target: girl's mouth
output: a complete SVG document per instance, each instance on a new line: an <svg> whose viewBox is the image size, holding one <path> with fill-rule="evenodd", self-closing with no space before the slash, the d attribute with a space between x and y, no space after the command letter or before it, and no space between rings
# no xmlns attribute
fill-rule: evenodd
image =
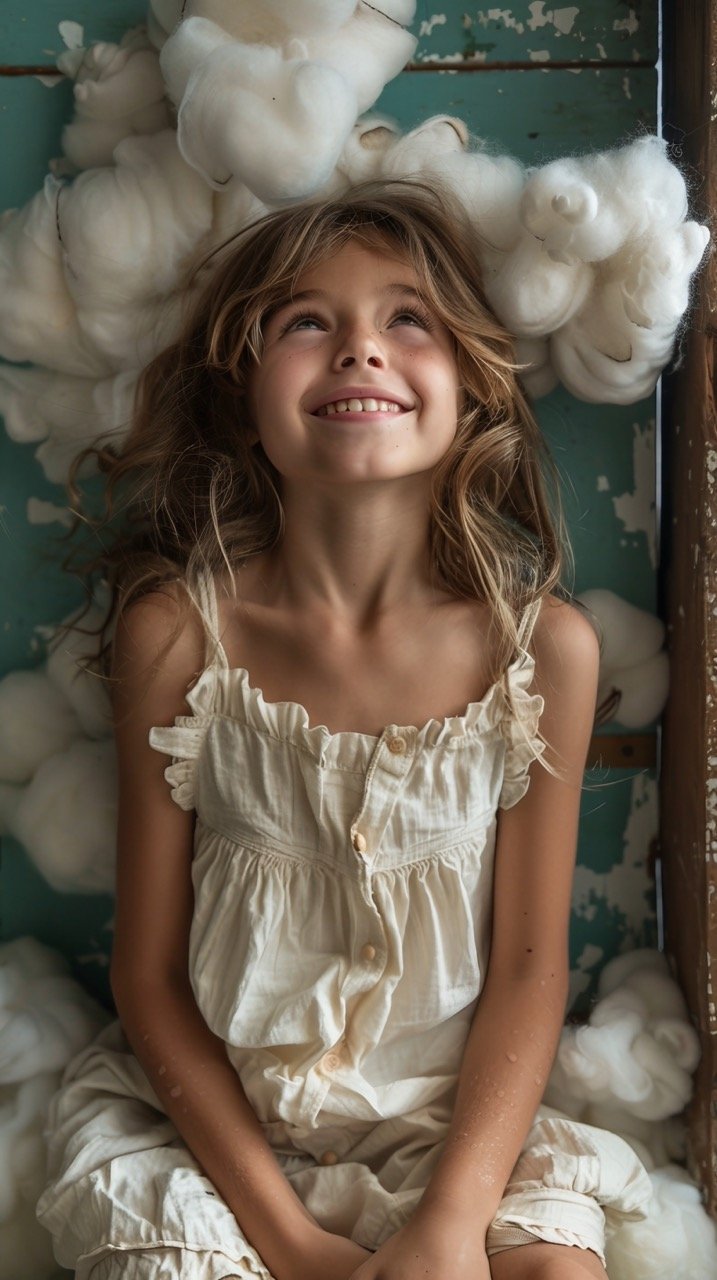
<svg viewBox="0 0 717 1280"><path fill-rule="evenodd" d="M312 416L327 417L348 416L353 417L362 415L388 414L399 415L406 411L401 405L396 402L372 398L351 398L328 403L319 407Z"/></svg>

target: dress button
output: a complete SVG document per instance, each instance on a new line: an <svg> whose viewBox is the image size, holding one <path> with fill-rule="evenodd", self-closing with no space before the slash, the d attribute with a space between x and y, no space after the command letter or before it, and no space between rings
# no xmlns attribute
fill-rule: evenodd
<svg viewBox="0 0 717 1280"><path fill-rule="evenodd" d="M335 1165L338 1161L338 1156L336 1152L331 1150L327 1150L321 1156L319 1162L321 1165L328 1166Z"/></svg>
<svg viewBox="0 0 717 1280"><path fill-rule="evenodd" d="M327 1071L335 1071L341 1064L341 1060L338 1054L334 1052L329 1052L322 1057L321 1062L322 1068Z"/></svg>
<svg viewBox="0 0 717 1280"><path fill-rule="evenodd" d="M398 735L389 739L387 744L390 752L397 755L403 754L406 750L407 745L406 740L404 737Z"/></svg>
<svg viewBox="0 0 717 1280"><path fill-rule="evenodd" d="M358 852L361 853L365 852L367 848L367 842L365 836L360 832L358 831L354 833L352 841L354 849Z"/></svg>
<svg viewBox="0 0 717 1280"><path fill-rule="evenodd" d="M366 943L361 949L360 955L364 961L372 961L376 955L376 948L370 943Z"/></svg>

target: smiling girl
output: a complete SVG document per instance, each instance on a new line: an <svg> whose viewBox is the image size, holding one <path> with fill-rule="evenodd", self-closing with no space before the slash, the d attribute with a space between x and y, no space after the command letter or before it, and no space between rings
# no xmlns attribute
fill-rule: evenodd
<svg viewBox="0 0 717 1280"><path fill-rule="evenodd" d="M539 1105L564 1019L568 982L567 935L582 775L595 712L599 642L563 585L562 527L547 498L551 467L520 386L511 340L485 304L474 234L447 199L417 184L396 183L269 215L229 244L200 288L182 337L145 370L132 431L121 454L99 451L110 489L129 481L134 524L101 560L114 590L116 626L110 652L119 777L117 912L111 978L119 1019L72 1063L50 1113L50 1177L37 1212L55 1237L56 1256L82 1280L221 1280L226 1277L290 1280L514 1280L604 1277L605 1223L643 1216L651 1185L639 1161L623 1140Z"/></svg>

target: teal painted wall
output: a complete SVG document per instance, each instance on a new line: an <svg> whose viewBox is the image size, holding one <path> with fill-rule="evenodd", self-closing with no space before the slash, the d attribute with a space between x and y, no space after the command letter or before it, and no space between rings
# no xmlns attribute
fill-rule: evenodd
<svg viewBox="0 0 717 1280"><path fill-rule="evenodd" d="M515 3L512 8L466 8L454 0L435 9L420 0L414 30L420 37L415 66L390 83L376 107L407 128L438 112L461 116L478 137L528 163L540 163L562 153L613 146L655 126L657 0L612 3L602 0L554 9L543 3ZM564 499L576 558L576 590L606 586L641 607L655 610L657 554L652 513L655 399L624 408L584 405L560 389L538 403L538 416L565 479ZM654 891L648 867L650 843L657 825L655 776L646 771L604 770L586 775L574 896L571 949L577 1007L585 1007L601 965L615 952L656 942ZM46 480L30 446L13 444L3 432L0 436L0 591L1 595L0 674L41 664L44 654L43 629L56 623L82 600L80 587L60 570L59 523L37 525L28 520L28 500L35 497L64 507L64 491ZM0 938L30 933L67 954L75 973L92 992L108 1000L107 967L111 942L112 898L53 893L14 840L3 839L0 869ZM20 205L40 187L49 159L59 154L59 131L71 113L71 87L64 81L51 88L27 75L0 75L0 209ZM145 15L145 5L135 0L5 0L0 13L0 42L6 67L49 66L63 47L57 24L70 18L85 26L86 39L115 40Z"/></svg>

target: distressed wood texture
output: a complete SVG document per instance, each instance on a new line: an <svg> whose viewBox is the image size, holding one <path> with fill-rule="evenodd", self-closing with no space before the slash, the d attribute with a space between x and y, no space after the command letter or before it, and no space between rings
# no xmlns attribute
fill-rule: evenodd
<svg viewBox="0 0 717 1280"><path fill-rule="evenodd" d="M717 640L717 419L715 411L715 309L717 305L717 265L713 254L704 271L680 370L668 381L666 422L665 593L672 668L671 694L665 717L662 768L661 848L664 865L666 942L702 1040L702 1055L690 1117L690 1162L707 1193L710 1211L717 1214L717 1020L714 985L717 974ZM670 0L666 17L665 121L669 138L692 173L698 215L714 209L717 195L715 105L717 101L717 3L713 0Z"/></svg>

